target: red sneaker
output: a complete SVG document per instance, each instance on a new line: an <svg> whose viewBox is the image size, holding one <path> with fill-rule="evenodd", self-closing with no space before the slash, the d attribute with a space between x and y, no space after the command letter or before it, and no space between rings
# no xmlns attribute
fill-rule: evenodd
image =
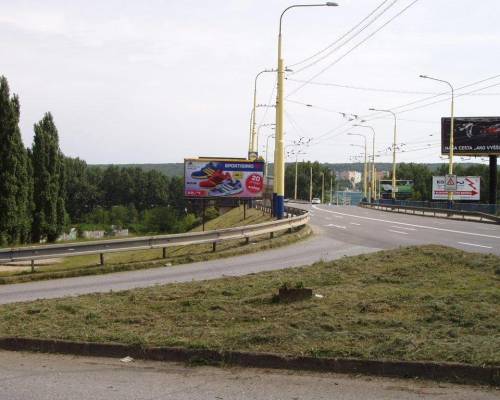
<svg viewBox="0 0 500 400"><path fill-rule="evenodd" d="M202 181L199 183L200 187L207 188L213 188L220 184L226 179L231 179L231 175L229 173L225 173L219 170L214 173L208 180Z"/></svg>

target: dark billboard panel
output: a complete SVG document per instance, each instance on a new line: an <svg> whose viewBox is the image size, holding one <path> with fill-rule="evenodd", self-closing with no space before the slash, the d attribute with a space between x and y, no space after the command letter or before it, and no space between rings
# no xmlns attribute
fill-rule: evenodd
<svg viewBox="0 0 500 400"><path fill-rule="evenodd" d="M204 159L185 159L184 170L184 179L185 183L184 192L185 197L194 198L262 198L264 191L264 162L233 159Z"/></svg>
<svg viewBox="0 0 500 400"><path fill-rule="evenodd" d="M492 155L500 155L500 117L454 117L454 154L461 155L479 156ZM441 118L441 150L442 154L449 154L450 126L450 118Z"/></svg>

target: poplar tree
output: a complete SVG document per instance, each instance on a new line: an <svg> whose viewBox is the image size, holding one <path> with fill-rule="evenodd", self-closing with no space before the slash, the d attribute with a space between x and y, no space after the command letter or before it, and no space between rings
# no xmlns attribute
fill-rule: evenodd
<svg viewBox="0 0 500 400"><path fill-rule="evenodd" d="M65 224L65 216L64 169L63 156L59 148L59 144L58 133L51 113L46 113L40 122L34 125L35 135L32 150L32 156L33 184L34 188L33 197L33 224L32 235L33 241L38 242L42 239L46 238L48 242L54 242L62 232Z"/></svg>
<svg viewBox="0 0 500 400"><path fill-rule="evenodd" d="M30 227L29 204L28 198L30 190L29 185L27 152L23 145L19 127L20 109L19 99L15 94L11 97L7 80L4 76L0 76L0 245L12 244L26 241L29 236Z"/></svg>

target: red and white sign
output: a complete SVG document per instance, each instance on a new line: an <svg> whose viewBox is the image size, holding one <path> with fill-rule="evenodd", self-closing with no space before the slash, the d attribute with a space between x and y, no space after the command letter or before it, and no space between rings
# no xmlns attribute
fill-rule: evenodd
<svg viewBox="0 0 500 400"><path fill-rule="evenodd" d="M453 200L463 200L480 201L480 176L470 176L462 177L458 176L456 180L457 187L453 194ZM432 197L433 200L447 200L448 198L447 184L446 177L442 176L433 176Z"/></svg>

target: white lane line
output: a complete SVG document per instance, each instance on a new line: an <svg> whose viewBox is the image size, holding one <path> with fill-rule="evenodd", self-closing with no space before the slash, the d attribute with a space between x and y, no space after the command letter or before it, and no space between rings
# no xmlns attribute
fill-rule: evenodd
<svg viewBox="0 0 500 400"><path fill-rule="evenodd" d="M464 242L458 242L459 244L471 246L484 248L491 249L492 249L492 247L483 245L476 244Z"/></svg>
<svg viewBox="0 0 500 400"><path fill-rule="evenodd" d="M496 239L500 239L500 236L491 235L478 233L461 231L443 228L414 224L388 220L378 218L368 217L344 213L336 212L337 211L324 210L316 206L312 206L317 210L325 212L339 214L350 217L361 219L383 222L393 224L413 227L418 228L434 230L446 232L462 234L483 237Z"/></svg>
<svg viewBox="0 0 500 400"><path fill-rule="evenodd" d="M344 226L332 224L328 224L324 226L330 227L334 227L342 229L346 229L346 227Z"/></svg>
<svg viewBox="0 0 500 400"><path fill-rule="evenodd" d="M408 233L407 232L392 230L390 229L387 231L399 234L408 235Z"/></svg>
<svg viewBox="0 0 500 400"><path fill-rule="evenodd" d="M404 229L410 231L417 231L415 230L417 229L413 228L398 226L390 226L393 228L400 229Z"/></svg>
<svg viewBox="0 0 500 400"><path fill-rule="evenodd" d="M351 225L361 226L361 224L353 222L350 222Z"/></svg>

